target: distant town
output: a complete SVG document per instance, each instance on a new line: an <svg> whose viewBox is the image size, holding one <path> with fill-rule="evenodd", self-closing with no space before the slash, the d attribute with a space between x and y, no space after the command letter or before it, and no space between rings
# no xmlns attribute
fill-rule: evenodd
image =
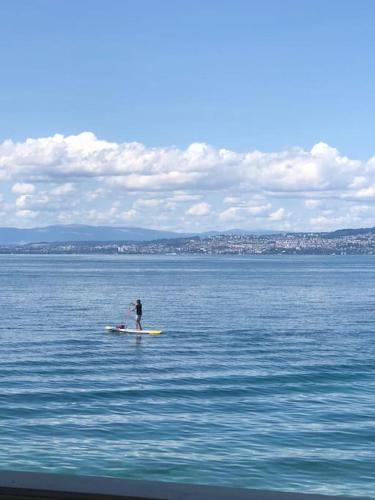
<svg viewBox="0 0 375 500"><path fill-rule="evenodd" d="M189 254L198 255L260 255L283 254L348 255L375 255L375 227L366 229L350 229L324 233L285 233L261 235L241 234L226 234L203 237L199 236L179 238L161 239L150 241L80 241L15 244L0 244L0 254L116 254L185 255Z"/></svg>

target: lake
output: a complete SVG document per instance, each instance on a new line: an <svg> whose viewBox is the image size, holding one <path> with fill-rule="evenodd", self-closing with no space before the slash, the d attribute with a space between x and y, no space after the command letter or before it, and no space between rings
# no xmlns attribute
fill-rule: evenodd
<svg viewBox="0 0 375 500"><path fill-rule="evenodd" d="M375 257L313 256L194 257L166 256L20 256L4 255L0 257L0 429L1 469L104 475L128 478L238 486L261 489L375 496L374 464L375 460ZM104 326L123 322L130 301L141 297L144 311L143 326L164 329L160 336L143 336L140 342L134 335L104 333Z"/></svg>

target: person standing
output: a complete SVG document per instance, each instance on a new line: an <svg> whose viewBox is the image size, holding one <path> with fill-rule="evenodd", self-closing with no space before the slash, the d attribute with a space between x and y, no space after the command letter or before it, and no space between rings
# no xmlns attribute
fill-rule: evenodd
<svg viewBox="0 0 375 500"><path fill-rule="evenodd" d="M134 311L135 311L136 315L135 320L135 329L141 331L142 329L141 323L142 315L142 304L140 299L137 299L135 303L133 303L131 304L135 307L131 310Z"/></svg>

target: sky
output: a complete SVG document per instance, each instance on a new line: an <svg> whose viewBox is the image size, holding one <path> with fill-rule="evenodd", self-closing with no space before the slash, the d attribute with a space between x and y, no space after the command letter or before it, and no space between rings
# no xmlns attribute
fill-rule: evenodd
<svg viewBox="0 0 375 500"><path fill-rule="evenodd" d="M318 231L349 227L375 227L375 189L374 92L375 2L371 0L203 0L2 0L0 20L0 226L34 227L58 223L78 223L135 226L185 231L239 228Z"/></svg>

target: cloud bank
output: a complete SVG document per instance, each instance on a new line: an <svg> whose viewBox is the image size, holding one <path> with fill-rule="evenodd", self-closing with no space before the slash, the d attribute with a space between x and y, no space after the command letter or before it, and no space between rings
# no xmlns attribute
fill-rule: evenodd
<svg viewBox="0 0 375 500"><path fill-rule="evenodd" d="M57 223L79 223L136 225L166 229L198 230L240 227L251 229L322 230L345 226L375 225L375 157L365 162L343 156L334 148L322 142L315 145L308 151L298 147L280 152L268 153L257 151L240 152L216 148L204 143L193 143L185 149L174 147L151 148L137 142L117 143L100 140L90 131L76 135L66 136L58 134L51 137L30 139L18 143L8 139L0 144L0 225L15 225L22 226Z"/></svg>

